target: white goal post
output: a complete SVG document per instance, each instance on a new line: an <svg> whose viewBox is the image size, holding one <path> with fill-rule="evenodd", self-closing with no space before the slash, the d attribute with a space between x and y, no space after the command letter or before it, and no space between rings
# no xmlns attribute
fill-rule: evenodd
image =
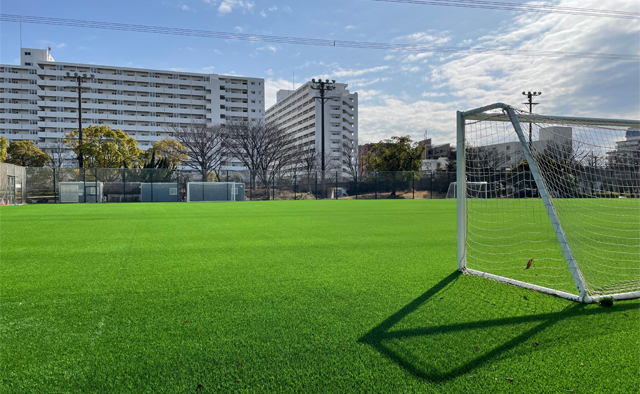
<svg viewBox="0 0 640 394"><path fill-rule="evenodd" d="M465 273L480 276L583 303L597 302L602 299L625 299L640 298L640 121L533 115L501 103L457 113L457 180L455 184L457 200L457 253L458 269ZM477 190L478 183L485 183L485 196L479 199Z"/></svg>
<svg viewBox="0 0 640 394"><path fill-rule="evenodd" d="M467 198L488 198L487 188L488 186L487 182L467 182ZM457 182L452 182L449 186L446 197L446 199L457 199Z"/></svg>

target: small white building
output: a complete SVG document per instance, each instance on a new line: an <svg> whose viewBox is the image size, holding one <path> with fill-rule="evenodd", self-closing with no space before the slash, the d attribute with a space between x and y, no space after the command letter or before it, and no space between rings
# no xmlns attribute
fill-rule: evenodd
<svg viewBox="0 0 640 394"><path fill-rule="evenodd" d="M294 135L295 141L294 149L306 149L314 145L317 152L321 152L322 139L321 116L321 100L314 98L319 96L319 91L312 89L313 82L308 82L295 90L281 90L277 92L277 103L266 111L266 122L274 122L282 127L286 132ZM325 152L335 161L344 162L343 151L344 146L352 147L354 159L358 154L358 94L349 92L347 84L333 83L334 89L325 94L329 99L325 104ZM343 175L348 176L345 168L343 168Z"/></svg>
<svg viewBox="0 0 640 394"><path fill-rule="evenodd" d="M86 74L88 78L83 86L82 103L83 127L94 125L106 125L114 129L120 129L136 139L140 148L144 150L149 149L155 142L170 137L166 128L196 121L201 122L224 123L228 120L251 121L263 121L265 115L264 92L264 79L201 73L194 73L54 61L49 49L20 48L20 65L0 65L0 134L11 140L32 140L45 152L52 153L52 149L60 149L63 134L78 130L78 108L76 86L73 73ZM68 151L68 165L76 165L75 155ZM228 163L229 168L236 168L238 163Z"/></svg>
<svg viewBox="0 0 640 394"><path fill-rule="evenodd" d="M532 142L533 151L542 152L549 147L553 146L557 150L568 153L572 151L572 127L563 127L553 126L555 127L539 128L538 139ZM503 159L500 169L506 169L514 167L524 159L524 153L520 142L515 141L488 145L485 145L484 148L496 149L496 154Z"/></svg>

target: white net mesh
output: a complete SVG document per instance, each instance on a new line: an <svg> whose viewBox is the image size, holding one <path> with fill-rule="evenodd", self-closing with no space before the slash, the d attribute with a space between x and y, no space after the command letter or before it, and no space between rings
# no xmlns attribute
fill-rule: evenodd
<svg viewBox="0 0 640 394"><path fill-rule="evenodd" d="M640 130L627 127L605 126L606 122L567 120L545 120L540 118L534 123L521 122L522 130L572 253L590 296L640 291ZM467 182L486 182L488 198L478 199L474 190L468 193L466 261L468 268L575 294L577 290L534 178L525 157L522 145L511 122L491 120L501 116L496 114L481 121L465 121Z"/></svg>
<svg viewBox="0 0 640 394"><path fill-rule="evenodd" d="M486 182L467 182L467 198L488 198L488 194L487 189L488 186ZM452 182L449 186L446 197L446 199L457 199L457 182Z"/></svg>

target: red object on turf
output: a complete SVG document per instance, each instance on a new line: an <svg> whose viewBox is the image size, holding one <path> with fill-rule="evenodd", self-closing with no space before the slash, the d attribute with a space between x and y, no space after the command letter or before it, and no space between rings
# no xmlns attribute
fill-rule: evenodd
<svg viewBox="0 0 640 394"><path fill-rule="evenodd" d="M532 266L533 262L533 258L529 260L525 269L526 270L528 269Z"/></svg>

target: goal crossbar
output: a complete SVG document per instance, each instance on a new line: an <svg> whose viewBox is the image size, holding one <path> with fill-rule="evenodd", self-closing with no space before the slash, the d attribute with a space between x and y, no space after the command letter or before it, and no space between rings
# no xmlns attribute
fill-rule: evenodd
<svg viewBox="0 0 640 394"><path fill-rule="evenodd" d="M532 154L531 147L532 141L527 141L520 123L575 125L588 125L596 127L610 126L619 127L640 128L640 121L631 120L583 118L574 117L534 115L517 113L515 109L503 103L497 103L467 111L457 111L457 173L456 194L465 198L457 198L457 253L458 269L463 272L553 295L577 302L588 303L596 302L603 297L614 299L623 299L640 298L640 290L620 293L608 294L604 296L595 294L589 295L586 283L580 268L575 259L571 248L557 214L555 206L542 177L536 161ZM578 295L523 281L470 268L467 267L468 220L467 215L467 187L469 182L466 174L467 160L467 146L465 125L469 121L509 122L517 136L524 158L528 164L530 172L558 242L567 267L578 291Z"/></svg>

